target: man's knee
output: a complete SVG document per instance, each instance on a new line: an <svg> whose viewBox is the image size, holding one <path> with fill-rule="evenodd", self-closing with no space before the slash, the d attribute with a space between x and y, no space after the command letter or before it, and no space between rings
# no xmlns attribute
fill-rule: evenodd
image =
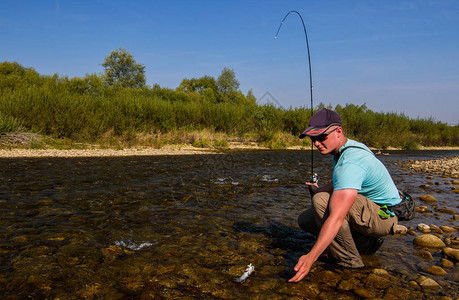
<svg viewBox="0 0 459 300"><path fill-rule="evenodd" d="M329 200L331 195L329 193L325 192L319 192L321 193L316 193L313 197L312 202L312 206L314 210L319 216L323 216L325 212L327 209Z"/></svg>

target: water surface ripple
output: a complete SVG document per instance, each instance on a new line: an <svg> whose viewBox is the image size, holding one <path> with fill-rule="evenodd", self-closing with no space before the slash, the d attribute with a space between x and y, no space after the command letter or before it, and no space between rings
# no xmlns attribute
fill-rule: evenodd
<svg viewBox="0 0 459 300"><path fill-rule="evenodd" d="M336 268L331 264L321 261L301 283L289 284L285 281L293 275L293 267L299 257L312 247L315 238L299 230L296 223L297 215L310 205L309 195L302 182L310 176L309 151L248 151L209 155L81 158L22 158L0 159L0 295L7 299L40 298L179 298L186 297L209 298L329 298L342 297L350 299L364 297L364 292L379 298L395 295L400 299L433 299L443 295L458 298L457 267L449 270L446 276L436 276L422 271L425 266L438 264L442 254L433 251L434 262L416 256L411 236L388 237L378 254L364 258L369 268L357 271ZM399 161L411 159L429 159L458 155L458 151L398 151L379 158L386 164L399 188L410 191L416 199L427 192L419 187L427 181L426 174L417 174L400 168ZM457 209L457 197L446 184L440 184L427 191L439 200L439 206ZM419 223L458 226L449 221L451 214L424 214L404 225L414 226ZM439 290L419 290L408 283L421 275L431 277L443 287ZM330 158L316 155L316 168L323 183L331 179ZM386 269L392 277L377 284L371 281L371 271L375 268ZM234 282L252 262L256 271L243 283ZM433 181L443 182L449 179L436 176Z"/></svg>

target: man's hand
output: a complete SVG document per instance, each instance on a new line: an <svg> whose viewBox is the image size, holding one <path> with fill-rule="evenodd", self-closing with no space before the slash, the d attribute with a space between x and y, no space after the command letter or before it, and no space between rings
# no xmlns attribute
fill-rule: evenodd
<svg viewBox="0 0 459 300"><path fill-rule="evenodd" d="M306 255L301 256L298 262L294 268L295 271L297 272L295 276L290 279L289 282L297 282L303 279L309 272L315 260L316 259L312 258L310 254L306 254Z"/></svg>
<svg viewBox="0 0 459 300"><path fill-rule="evenodd" d="M318 189L319 189L319 187L317 183L313 183L307 182L305 184L307 185L309 190L311 194L312 195L316 194Z"/></svg>

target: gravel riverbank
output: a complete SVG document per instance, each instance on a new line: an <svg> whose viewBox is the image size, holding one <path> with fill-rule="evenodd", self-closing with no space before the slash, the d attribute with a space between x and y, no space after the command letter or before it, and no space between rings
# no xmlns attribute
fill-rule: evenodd
<svg viewBox="0 0 459 300"><path fill-rule="evenodd" d="M404 163L404 167L408 167L418 173L421 172L425 173L429 173L446 176L453 178L459 178L459 156L454 156L456 157L451 157L447 158L431 160L410 160Z"/></svg>

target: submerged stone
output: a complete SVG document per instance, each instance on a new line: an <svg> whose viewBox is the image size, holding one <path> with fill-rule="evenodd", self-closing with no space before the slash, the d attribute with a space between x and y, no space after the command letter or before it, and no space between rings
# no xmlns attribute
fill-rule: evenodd
<svg viewBox="0 0 459 300"><path fill-rule="evenodd" d="M417 229L423 233L427 233L431 232L430 226L426 224L422 223L421 223L417 225Z"/></svg>
<svg viewBox="0 0 459 300"><path fill-rule="evenodd" d="M431 224L429 227L430 227L431 232L441 234L443 234L443 231L436 225Z"/></svg>
<svg viewBox="0 0 459 300"><path fill-rule="evenodd" d="M434 280L430 278L424 276L420 276L417 281L420 286L424 289L441 288L441 286Z"/></svg>
<svg viewBox="0 0 459 300"><path fill-rule="evenodd" d="M440 227L440 228L443 232L448 233L452 233L457 232L457 229L454 228L449 226L443 225L441 226Z"/></svg>
<svg viewBox="0 0 459 300"><path fill-rule="evenodd" d="M426 202L435 202L437 201L433 196L429 195L424 195L420 197L420 200Z"/></svg>
<svg viewBox="0 0 459 300"><path fill-rule="evenodd" d="M431 266L423 268L423 270L430 273L434 275L445 275L448 273L445 270L440 267L436 266Z"/></svg>
<svg viewBox="0 0 459 300"><path fill-rule="evenodd" d="M433 260L433 256L432 255L429 251L423 250L422 251L414 253L414 255L421 257L427 260Z"/></svg>
<svg viewBox="0 0 459 300"><path fill-rule="evenodd" d="M414 239L413 243L418 246L437 248L445 247L446 246L444 242L441 239L434 235L430 234L425 234L418 236Z"/></svg>
<svg viewBox="0 0 459 300"><path fill-rule="evenodd" d="M354 289L353 292L358 296L364 298L375 298L376 296L375 292L367 289L361 288L357 288L359 289Z"/></svg>
<svg viewBox="0 0 459 300"><path fill-rule="evenodd" d="M442 258L441 261L441 266L444 268L452 268L454 267L454 263L451 261L445 258Z"/></svg>
<svg viewBox="0 0 459 300"><path fill-rule="evenodd" d="M448 257L455 260L457 262L459 262L459 249L455 249L447 247L445 248L444 248L442 252Z"/></svg>

